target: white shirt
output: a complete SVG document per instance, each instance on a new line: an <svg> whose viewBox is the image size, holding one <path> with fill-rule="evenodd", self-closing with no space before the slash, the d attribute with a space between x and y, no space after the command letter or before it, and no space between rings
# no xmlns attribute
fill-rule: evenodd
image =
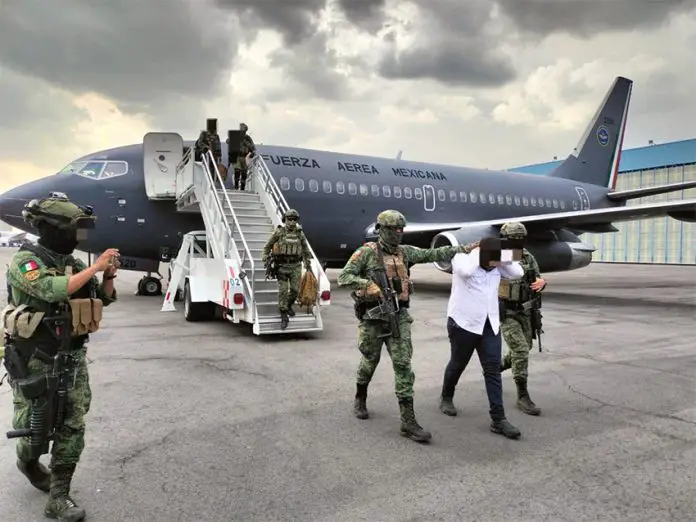
<svg viewBox="0 0 696 522"><path fill-rule="evenodd" d="M480 267L479 255L480 251L477 247L470 254L460 253L456 254L452 260L452 286L447 311L448 317L452 318L459 327L470 332L481 335L488 318L495 334L499 332L500 323L498 301L498 291L501 277L508 279L516 279L524 276L524 271L520 263L515 261L508 264L500 265L488 272Z"/></svg>

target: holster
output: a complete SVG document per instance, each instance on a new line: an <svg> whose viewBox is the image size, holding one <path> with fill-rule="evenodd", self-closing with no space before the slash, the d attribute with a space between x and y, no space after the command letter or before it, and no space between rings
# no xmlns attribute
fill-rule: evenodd
<svg viewBox="0 0 696 522"><path fill-rule="evenodd" d="M102 319L103 303L100 299L92 298L85 298L81 299L70 299L70 304L72 315L72 336L77 336L84 335L98 331Z"/></svg>

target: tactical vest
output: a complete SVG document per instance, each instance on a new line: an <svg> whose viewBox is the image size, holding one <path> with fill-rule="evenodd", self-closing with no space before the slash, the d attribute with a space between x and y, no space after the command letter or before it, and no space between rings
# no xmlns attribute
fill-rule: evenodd
<svg viewBox="0 0 696 522"><path fill-rule="evenodd" d="M302 240L303 234L300 228L296 227L293 231L283 227L278 240L273 247L273 254L279 256L291 258L300 258L302 255Z"/></svg>
<svg viewBox="0 0 696 522"><path fill-rule="evenodd" d="M531 299L532 293L530 286L531 282L529 276L529 258L527 254L523 254L522 265L525 271L523 277L518 279L513 280L501 279L499 286L498 297L513 302L518 302L522 303Z"/></svg>
<svg viewBox="0 0 696 522"><path fill-rule="evenodd" d="M246 156L252 149L252 142L249 136L245 135L242 139L241 141L240 148L240 153L244 156Z"/></svg>
<svg viewBox="0 0 696 522"><path fill-rule="evenodd" d="M409 293L410 285L410 271L405 262L403 250L399 247L396 254L390 254L382 250L382 254L387 277L390 282L395 277L400 278L402 283L402 290L398 297L399 302L408 302L410 297ZM378 256L377 250L378 246L377 242L370 242L365 244Z"/></svg>
<svg viewBox="0 0 696 522"><path fill-rule="evenodd" d="M74 345L81 345L90 333L98 331L103 312L103 302L96 297L96 287L91 279L70 297L69 302L72 326L71 333ZM43 310L30 310L25 304L15 307L12 293L10 288L7 307L1 313L2 326L7 334L12 337L31 338L39 341L52 335L48 332L41 331L41 319L47 314L52 314L58 310L60 303L44 303ZM21 247L18 251L29 251L38 257L46 266L48 270L56 275L73 275L74 260L72 256L68 257L64 272L57 266L54 259L35 245L27 243Z"/></svg>

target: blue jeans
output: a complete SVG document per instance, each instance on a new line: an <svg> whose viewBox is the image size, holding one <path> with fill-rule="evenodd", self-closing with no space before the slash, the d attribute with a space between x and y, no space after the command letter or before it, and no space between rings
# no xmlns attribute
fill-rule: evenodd
<svg viewBox="0 0 696 522"><path fill-rule="evenodd" d="M442 397L448 399L453 398L456 385L469 362L475 349L482 367L489 404L489 413L492 420L501 420L505 418L502 393L502 383L500 366L501 362L502 343L500 333L494 334L488 318L485 324L482 335L475 334L459 327L453 319L448 317L447 326L451 349L451 355L450 360L445 370L442 391Z"/></svg>

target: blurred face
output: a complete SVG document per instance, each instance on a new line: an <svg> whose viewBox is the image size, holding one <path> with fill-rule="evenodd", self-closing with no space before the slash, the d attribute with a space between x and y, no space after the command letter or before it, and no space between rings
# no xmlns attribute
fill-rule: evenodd
<svg viewBox="0 0 696 522"><path fill-rule="evenodd" d="M292 230L292 229L296 228L298 221L297 217L291 216L285 218L285 224L287 228Z"/></svg>

